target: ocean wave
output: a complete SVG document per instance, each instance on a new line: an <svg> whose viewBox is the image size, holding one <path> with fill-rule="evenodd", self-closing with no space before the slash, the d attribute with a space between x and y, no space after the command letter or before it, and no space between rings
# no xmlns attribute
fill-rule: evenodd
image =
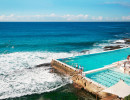
<svg viewBox="0 0 130 100"><path fill-rule="evenodd" d="M50 63L52 59L66 58L69 57L82 55L85 54L89 54L86 52L87 53L83 52L85 53L80 52L72 51L68 53L66 52L58 52L60 53L56 52L17 52L6 54L0 54L0 74L4 74L18 70L21 70L27 68L25 69L29 68L32 68L40 64L46 63ZM104 50L101 48L94 48L96 49L91 49L89 53L91 54L92 53L102 52Z"/></svg>
<svg viewBox="0 0 130 100"><path fill-rule="evenodd" d="M63 45L76 46L91 46L97 41L94 41L90 42L68 42L57 44L59 45Z"/></svg>
<svg viewBox="0 0 130 100"><path fill-rule="evenodd" d="M6 44L2 44L1 42L0 46L0 50L1 48L5 48L9 46L11 45L4 43Z"/></svg>
<svg viewBox="0 0 130 100"><path fill-rule="evenodd" d="M130 33L121 33L123 34L117 34L119 35L115 34L117 35L113 35L118 38L130 38Z"/></svg>
<svg viewBox="0 0 130 100"><path fill-rule="evenodd" d="M102 40L102 41L94 43L93 46L96 47L102 48L111 44L113 40Z"/></svg>
<svg viewBox="0 0 130 100"><path fill-rule="evenodd" d="M68 53L60 52L62 53L46 52L14 52L16 53L4 54L0 54L0 99L3 99L11 97L17 97L25 95L28 95L36 93L42 93L51 91L56 89L70 82L67 78L56 75L58 74L51 73L49 72L51 67L50 66L34 67L37 65L49 62L51 62L52 59L56 59L66 57L70 57L75 55L79 55L75 52Z"/></svg>
<svg viewBox="0 0 130 100"><path fill-rule="evenodd" d="M47 68L41 67L40 68L26 69L20 71L9 73L5 75L1 75L0 73L0 99L4 99L8 98L19 97L25 95L30 95L36 93L38 94L46 92L52 91L56 89L69 83L70 82L67 77L61 78L63 77L56 75L58 74L53 73L49 73L49 70Z"/></svg>
<svg viewBox="0 0 130 100"><path fill-rule="evenodd" d="M115 46L119 45L123 47L127 47L129 45L125 43L125 40L121 39L114 39L112 40L105 40L100 43L98 43L98 42L93 44L93 46L100 48L104 48L106 46Z"/></svg>
<svg viewBox="0 0 130 100"><path fill-rule="evenodd" d="M26 68L31 68L37 65L45 63L51 62L52 59L56 59L61 58L70 57L75 55L79 55L75 53L68 53L60 52L62 53L46 52L15 52L13 53L5 54L1 54L0 57L0 73L4 73L12 71L19 70Z"/></svg>
<svg viewBox="0 0 130 100"><path fill-rule="evenodd" d="M69 53L62 52L58 53L54 52L18 52L7 54L0 54L0 99L10 98L17 97L25 95L28 95L36 93L42 93L52 91L67 84L71 82L68 77L62 77L55 73L50 73L51 66L34 67L37 65L49 62L51 62L52 59L64 58L69 57L81 55L86 53L81 53L73 51ZM98 49L94 49L90 50L90 53L95 53L102 52L102 51L99 47Z"/></svg>
<svg viewBox="0 0 130 100"><path fill-rule="evenodd" d="M71 34L61 33L63 34L59 33L61 34L38 34L36 35L32 34L34 35L29 34L23 35L14 35L16 36L12 35L7 35L9 36L5 35L2 35L2 37L6 38L4 37L8 38L6 37L11 38L20 38L18 37L23 38L37 38L35 37L40 38L54 37L67 37L78 36L76 37L80 36L84 36L86 34L80 34L82 33L76 34ZM51 33L50 31L49 33Z"/></svg>

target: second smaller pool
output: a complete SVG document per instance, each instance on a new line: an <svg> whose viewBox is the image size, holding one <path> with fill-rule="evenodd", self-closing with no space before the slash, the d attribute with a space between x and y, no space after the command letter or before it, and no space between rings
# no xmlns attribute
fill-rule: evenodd
<svg viewBox="0 0 130 100"><path fill-rule="evenodd" d="M93 73L89 74L88 74L85 76L100 84L106 87L108 87L112 86L118 82L120 81L120 79L124 80L124 82L129 85L130 85L130 75L125 74L118 71L112 70L113 69L109 69L105 70Z"/></svg>

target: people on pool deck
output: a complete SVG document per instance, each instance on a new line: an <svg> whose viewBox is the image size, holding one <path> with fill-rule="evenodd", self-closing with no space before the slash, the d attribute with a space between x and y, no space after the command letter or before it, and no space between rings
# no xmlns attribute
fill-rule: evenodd
<svg viewBox="0 0 130 100"><path fill-rule="evenodd" d="M83 67L79 66L79 71L82 75L83 69Z"/></svg>
<svg viewBox="0 0 130 100"><path fill-rule="evenodd" d="M79 68L81 71L82 68L80 64Z"/></svg>
<svg viewBox="0 0 130 100"><path fill-rule="evenodd" d="M128 55L127 58L128 62L130 59L130 55Z"/></svg>
<svg viewBox="0 0 130 100"><path fill-rule="evenodd" d="M127 58L129 65L130 63L130 55L128 55Z"/></svg>
<svg viewBox="0 0 130 100"><path fill-rule="evenodd" d="M129 74L130 74L130 55L127 56L127 61L124 62L124 73L128 71ZM128 65L127 64L128 64ZM127 65L127 66L126 65Z"/></svg>
<svg viewBox="0 0 130 100"><path fill-rule="evenodd" d="M79 68L77 63L75 68L78 69L79 69L79 73L81 73L81 75L84 69L83 65L82 68L80 64Z"/></svg>
<svg viewBox="0 0 130 100"><path fill-rule="evenodd" d="M76 64L76 69L78 69L78 64Z"/></svg>
<svg viewBox="0 0 130 100"><path fill-rule="evenodd" d="M82 65L82 73L84 69L84 68Z"/></svg>

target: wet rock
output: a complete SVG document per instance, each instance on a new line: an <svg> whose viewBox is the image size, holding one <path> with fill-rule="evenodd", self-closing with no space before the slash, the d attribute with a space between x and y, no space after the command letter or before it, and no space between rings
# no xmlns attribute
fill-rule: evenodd
<svg viewBox="0 0 130 100"><path fill-rule="evenodd" d="M88 53L89 53L89 50L84 50L80 51L80 53L85 53L83 54Z"/></svg>
<svg viewBox="0 0 130 100"><path fill-rule="evenodd" d="M50 66L52 64L50 63L45 63L37 65L34 67L39 67L46 66Z"/></svg>
<svg viewBox="0 0 130 100"><path fill-rule="evenodd" d="M125 43L128 44L130 44L130 39L125 39Z"/></svg>
<svg viewBox="0 0 130 100"><path fill-rule="evenodd" d="M118 40L114 41L114 44L123 44L127 41L123 40Z"/></svg>
<svg viewBox="0 0 130 100"><path fill-rule="evenodd" d="M130 44L130 38L124 38L121 40L117 40L112 43L119 45L120 43L120 45L123 44Z"/></svg>
<svg viewBox="0 0 130 100"><path fill-rule="evenodd" d="M130 39L128 38L123 38L123 40Z"/></svg>
<svg viewBox="0 0 130 100"><path fill-rule="evenodd" d="M122 46L118 45L116 46L105 46L104 49L105 51L109 50L113 50L123 48Z"/></svg>

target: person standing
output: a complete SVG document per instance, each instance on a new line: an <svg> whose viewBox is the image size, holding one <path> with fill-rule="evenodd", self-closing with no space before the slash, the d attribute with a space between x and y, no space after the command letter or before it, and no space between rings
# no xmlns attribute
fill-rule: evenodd
<svg viewBox="0 0 130 100"><path fill-rule="evenodd" d="M84 67L82 65L82 73L84 71Z"/></svg>
<svg viewBox="0 0 130 100"><path fill-rule="evenodd" d="M79 69L80 74L82 74L82 68L80 64Z"/></svg>
<svg viewBox="0 0 130 100"><path fill-rule="evenodd" d="M128 55L127 58L128 62L130 59L130 55Z"/></svg>
<svg viewBox="0 0 130 100"><path fill-rule="evenodd" d="M78 69L78 64L76 64L76 69Z"/></svg>
<svg viewBox="0 0 130 100"><path fill-rule="evenodd" d="M130 63L130 55L128 55L127 58L129 65Z"/></svg>

